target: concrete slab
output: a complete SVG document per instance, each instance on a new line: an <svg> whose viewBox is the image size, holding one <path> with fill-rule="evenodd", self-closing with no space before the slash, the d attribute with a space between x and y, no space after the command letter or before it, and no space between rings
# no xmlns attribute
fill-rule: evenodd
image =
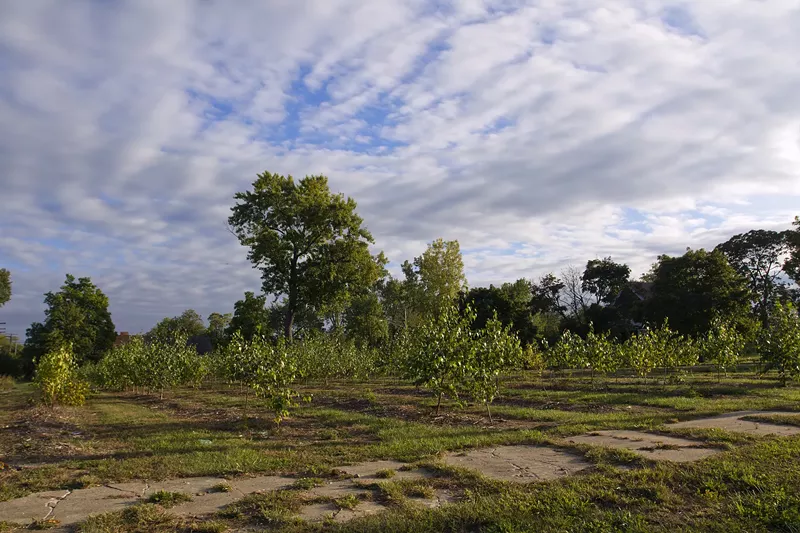
<svg viewBox="0 0 800 533"><path fill-rule="evenodd" d="M732 432L737 432L760 436L772 435L781 436L792 436L800 434L800 427L794 426L768 423L746 420L742 417L753 416L788 416L796 415L800 417L800 413L772 411L739 411L717 416L669 424L665 427L677 429L686 428L719 429Z"/></svg>
<svg viewBox="0 0 800 533"><path fill-rule="evenodd" d="M209 514L215 513L221 510L226 506L235 502L241 499L242 495L234 491L230 492L211 492L194 495L192 501L180 504L170 509L171 513L182 516L196 517Z"/></svg>
<svg viewBox="0 0 800 533"><path fill-rule="evenodd" d="M678 462L686 462L695 461L719 453L719 449L706 447L703 443L676 437L665 436L635 431L623 430L606 430L567 438L566 440L571 443L627 449L651 459Z"/></svg>
<svg viewBox="0 0 800 533"><path fill-rule="evenodd" d="M379 513L388 509L386 506L376 502L368 501L362 502L352 510L348 509L343 509L336 513L332 519L336 522L345 522L360 517Z"/></svg>
<svg viewBox="0 0 800 533"><path fill-rule="evenodd" d="M0 502L0 520L21 525L27 525L36 520L41 520L50 514L54 508L67 496L71 493L68 489L52 491L41 492L12 500Z"/></svg>
<svg viewBox="0 0 800 533"><path fill-rule="evenodd" d="M321 522L329 518L332 519L338 511L337 506L332 503L317 503L304 506L298 514L298 517L308 522Z"/></svg>
<svg viewBox="0 0 800 533"><path fill-rule="evenodd" d="M417 479L430 476L431 474L419 469L409 470L400 470L400 468L407 466L407 463L396 461L384 460L361 463L338 468L348 474L356 476L359 481L370 482L375 482L404 479ZM389 478L378 477L377 472L389 470L394 471L394 475Z"/></svg>
<svg viewBox="0 0 800 533"><path fill-rule="evenodd" d="M214 486L226 481L225 479L216 477L192 477L190 478L181 478L155 482L151 482L145 494L145 497L159 491L175 492L184 493L193 496L209 492Z"/></svg>
<svg viewBox="0 0 800 533"><path fill-rule="evenodd" d="M542 446L534 446L516 445L471 450L465 453L457 454L453 453L445 455L443 462L449 465L476 470L488 477L505 481L524 482L544 481L566 476L577 472L592 465L578 455Z"/></svg>
<svg viewBox="0 0 800 533"><path fill-rule="evenodd" d="M51 517L59 521L61 525L71 525L85 520L89 515L110 512L118 511L142 501L138 496L131 492L127 492L104 486L76 490L60 501L55 508Z"/></svg>
<svg viewBox="0 0 800 533"><path fill-rule="evenodd" d="M351 495L356 495L365 494L369 492L354 485L353 480L342 480L325 484L311 489L303 494L307 499L322 498L328 498L337 499Z"/></svg>
<svg viewBox="0 0 800 533"><path fill-rule="evenodd" d="M257 492L265 492L277 490L291 486L295 480L291 478L276 476L257 476L259 477L231 479L227 481L235 490L245 495Z"/></svg>
<svg viewBox="0 0 800 533"><path fill-rule="evenodd" d="M437 508L447 504L456 502L457 500L453 495L445 491L438 491L433 498L409 498L409 501L413 504L428 508Z"/></svg>

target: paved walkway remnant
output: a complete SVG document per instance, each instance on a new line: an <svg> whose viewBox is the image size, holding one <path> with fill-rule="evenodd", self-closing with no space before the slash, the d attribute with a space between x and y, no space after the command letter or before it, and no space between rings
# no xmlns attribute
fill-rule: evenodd
<svg viewBox="0 0 800 533"><path fill-rule="evenodd" d="M707 447L704 443L686 439L636 431L624 430L605 430L567 438L567 441L576 444L585 444L627 449L650 459L678 462L686 462L699 460L719 452L719 449Z"/></svg>
<svg viewBox="0 0 800 533"><path fill-rule="evenodd" d="M573 474L592 465L579 455L543 446L514 445L470 450L464 453L447 453L443 459L446 464L454 466L476 470L488 477L505 481L528 482L549 480Z"/></svg>
<svg viewBox="0 0 800 533"><path fill-rule="evenodd" d="M716 416L669 424L665 427L678 429L685 428L712 429L719 429L732 432L737 432L760 436L772 435L781 436L791 436L800 434L800 426L796 426L749 420L744 419L745 417L764 416L796 416L800 417L800 413L772 411L738 411Z"/></svg>

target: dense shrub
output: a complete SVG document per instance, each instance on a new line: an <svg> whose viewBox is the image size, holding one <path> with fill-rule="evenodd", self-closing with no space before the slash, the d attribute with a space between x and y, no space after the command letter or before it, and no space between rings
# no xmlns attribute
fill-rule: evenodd
<svg viewBox="0 0 800 533"><path fill-rule="evenodd" d="M46 405L51 406L58 404L62 405L79 406L84 404L88 390L88 385L77 376L77 369L71 347L67 344L64 344L45 353L36 363L34 382L40 394L40 401Z"/></svg>

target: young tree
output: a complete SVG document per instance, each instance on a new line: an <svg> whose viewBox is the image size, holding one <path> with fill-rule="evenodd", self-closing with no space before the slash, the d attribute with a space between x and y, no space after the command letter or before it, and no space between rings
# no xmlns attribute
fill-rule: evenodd
<svg viewBox="0 0 800 533"><path fill-rule="evenodd" d="M717 367L718 380L721 379L721 373L727 373L728 369L737 363L746 344L746 339L736 328L734 323L716 317L712 320L710 329L701 343L700 349L704 360L710 361Z"/></svg>
<svg viewBox="0 0 800 533"><path fill-rule="evenodd" d="M722 251L708 252L701 249L695 251L689 250L681 257L660 256L652 272L652 295L646 304L646 314L650 322L660 324L668 319L670 324L679 334L694 336L702 335L709 330L712 319L716 316L730 319L738 323L746 323L750 314L751 296L746 280L730 265Z"/></svg>
<svg viewBox="0 0 800 533"><path fill-rule="evenodd" d="M372 270L374 262L368 252L369 244L374 243L371 234L362 226L363 221L355 212L356 204L354 200L330 192L327 178L323 176L308 176L296 183L292 177L264 172L253 182L253 190L238 193L228 223L242 245L249 247L248 258L262 273L263 289L265 293L286 296L284 336L291 341L295 316L303 306L320 307L326 302L335 301L345 285L349 289L363 281L362 272Z"/></svg>
<svg viewBox="0 0 800 533"><path fill-rule="evenodd" d="M533 323L530 303L532 295L531 284L528 280L520 279L512 283L504 283L499 287L494 286L473 288L461 296L461 308L469 306L476 311L476 319L472 326L475 331L483 330L491 319L496 316L503 326L508 326L524 344L532 342L535 338L536 328Z"/></svg>
<svg viewBox="0 0 800 533"><path fill-rule="evenodd" d="M10 277L10 272L6 269L2 268L4 269L0 269L0 308L9 301L12 293L12 285Z"/></svg>
<svg viewBox="0 0 800 533"><path fill-rule="evenodd" d="M246 291L243 300L238 300L234 305L234 313L225 331L227 337L231 338L236 331L240 332L245 341L250 341L256 334L267 335L271 335L272 329L270 323L270 311L266 306L266 295L255 296L253 292Z"/></svg>
<svg viewBox="0 0 800 533"><path fill-rule="evenodd" d="M589 260L581 278L582 282L581 286L582 290L595 296L597 304L603 303L608 304L612 303L614 298L616 297L629 281L630 269L627 265L614 262L609 256L601 260L599 259Z"/></svg>
<svg viewBox="0 0 800 533"><path fill-rule="evenodd" d="M57 293L49 292L45 294L46 318L43 324L35 323L27 330L26 357L34 362L48 350L58 348L63 344L71 345L77 364L89 361L99 361L112 346L116 338L116 333L108 308L108 297L92 283L89 278L80 278L76 280L74 276L67 274L65 283Z"/></svg>
<svg viewBox="0 0 800 533"><path fill-rule="evenodd" d="M775 369L785 386L788 379L800 379L800 318L796 309L791 303L783 304L779 302L775 306L768 323L767 327L762 329L758 344L761 357L765 364L764 372Z"/></svg>
<svg viewBox="0 0 800 533"><path fill-rule="evenodd" d="M767 324L769 312L785 288L785 284L781 279L785 260L790 251L790 232L782 232L762 230L754 230L743 234L736 235L724 243L718 245L715 249L722 252L736 271L747 279L749 287L754 298L754 310L759 317L763 326Z"/></svg>
<svg viewBox="0 0 800 533"><path fill-rule="evenodd" d="M438 397L436 411L439 415L442 398L446 394L457 399L460 386L464 378L466 366L473 360L475 347L472 336L471 323L474 319L474 312L469 309L462 315L454 304L441 309L440 313L413 330L412 348L408 350L404 368L406 377L413 380L416 385L425 387L433 391Z"/></svg>
<svg viewBox="0 0 800 533"><path fill-rule="evenodd" d="M499 391L499 379L502 372L520 367L523 361L523 351L518 338L514 335L509 326L505 326L494 316L487 322L485 327L476 334L474 349L469 352L474 358L465 365L465 373L464 386L471 394L473 398L486 406L489 419L492 423L490 406Z"/></svg>

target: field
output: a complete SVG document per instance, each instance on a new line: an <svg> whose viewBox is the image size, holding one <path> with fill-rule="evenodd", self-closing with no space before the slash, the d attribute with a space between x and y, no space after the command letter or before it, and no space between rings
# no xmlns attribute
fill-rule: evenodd
<svg viewBox="0 0 800 533"><path fill-rule="evenodd" d="M277 426L266 406L223 383L169 391L161 401L158 395L98 392L83 407L49 409L31 404L31 384L8 384L0 393L0 532L23 526L10 521L32 500L42 512L25 527L85 531L339 531L343 532L702 531L800 531L800 389L744 372L718 380L714 373L696 373L663 382L629 377L595 378L547 374L543 379L520 372L506 380L504 393L493 403L491 424L483 407L446 401L439 416L435 414L436 399L429 392L393 379L353 382L304 383L297 388L312 400L293 409L290 417ZM751 414L727 429L675 424L736 411L765 411L766 415ZM80 517L64 515L61 507L85 494L105 494L101 498L85 497ZM530 450L556 458L526 461ZM57 490L66 496L50 495L50 502L32 494ZM637 440L640 431L649 434L654 443ZM117 502L116 510L87 517Z"/></svg>

